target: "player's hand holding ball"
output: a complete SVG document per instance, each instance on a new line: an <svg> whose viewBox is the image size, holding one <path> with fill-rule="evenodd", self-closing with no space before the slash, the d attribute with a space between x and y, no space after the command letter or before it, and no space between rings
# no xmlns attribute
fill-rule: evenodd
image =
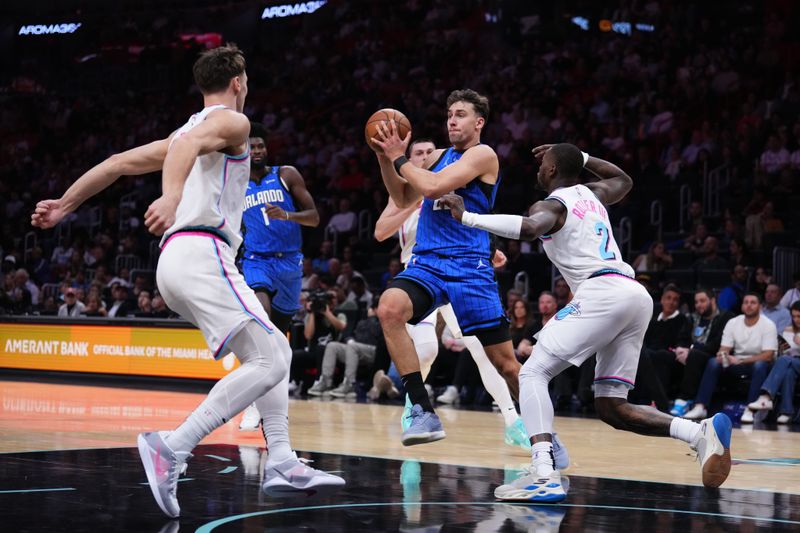
<svg viewBox="0 0 800 533"><path fill-rule="evenodd" d="M411 124L402 112L387 107L376 112L368 119L365 128L365 138L368 146L378 154L383 154L393 160L405 154L410 139L411 131Z"/></svg>
<svg viewBox="0 0 800 533"><path fill-rule="evenodd" d="M439 205L444 208L449 208L453 217L460 222L462 221L463 214L465 210L464 202L462 197L454 193L450 193L442 196L438 201Z"/></svg>

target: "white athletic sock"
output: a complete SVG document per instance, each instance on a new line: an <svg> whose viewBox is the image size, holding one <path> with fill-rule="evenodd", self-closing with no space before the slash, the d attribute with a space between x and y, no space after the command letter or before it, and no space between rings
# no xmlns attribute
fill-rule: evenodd
<svg viewBox="0 0 800 533"><path fill-rule="evenodd" d="M538 442L533 444L532 449L532 464L535 470L536 475L544 477L550 475L555 469L553 449L552 442L543 441L545 442Z"/></svg>
<svg viewBox="0 0 800 533"><path fill-rule="evenodd" d="M283 335L279 333L270 334L254 321L251 321L230 340L230 346L241 362L241 366L217 382L201 405L188 416L184 422L165 439L167 443L174 452L189 452L206 436L239 413L285 378L288 368L283 356L279 355L273 335Z"/></svg>
<svg viewBox="0 0 800 533"><path fill-rule="evenodd" d="M700 429L700 424L694 422L683 418L676 417L672 419L670 426L670 437L681 440L691 445L693 445L699 435Z"/></svg>
<svg viewBox="0 0 800 533"><path fill-rule="evenodd" d="M506 382L491 362L486 354L484 349L477 337L473 336L468 336L463 338L465 346L472 356L479 370L483 384L487 391L493 398L498 405L506 426L512 425L519 418Z"/></svg>

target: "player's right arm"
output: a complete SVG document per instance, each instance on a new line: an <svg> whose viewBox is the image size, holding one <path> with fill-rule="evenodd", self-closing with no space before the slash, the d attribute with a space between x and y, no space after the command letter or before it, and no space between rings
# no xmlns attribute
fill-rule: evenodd
<svg viewBox="0 0 800 533"><path fill-rule="evenodd" d="M53 227L61 221L63 217L72 212L88 199L114 183L119 177L128 175L140 175L154 172L162 168L169 146L170 138L155 141L111 156L88 171L72 184L60 199L45 200L38 202L31 218L31 222L33 226L45 229Z"/></svg>
<svg viewBox="0 0 800 533"><path fill-rule="evenodd" d="M236 155L246 150L250 127L249 119L243 114L227 109L221 109L210 113L201 123L175 139L164 160L162 184L162 196L152 203L145 214L145 224L150 232L159 236L174 223L176 209L181 199L184 184L198 156L228 150L234 151Z"/></svg>
<svg viewBox="0 0 800 533"><path fill-rule="evenodd" d="M517 240L533 241L541 236L557 231L563 226L566 218L566 209L562 203L555 200L543 200L535 203L531 208L527 217L500 214L496 215L471 213L465 210L463 198L455 194L446 194L439 199L439 204L450 209L453 217L464 225L484 230L502 237Z"/></svg>
<svg viewBox="0 0 800 533"><path fill-rule="evenodd" d="M589 156L584 168L601 179L601 181L585 184L591 190L604 205L611 205L620 201L629 193L633 186L633 179L616 165L602 159L591 156Z"/></svg>
<svg viewBox="0 0 800 533"><path fill-rule="evenodd" d="M375 226L374 236L377 241L381 242L389 238L397 232L412 213L419 207L419 203L403 208L399 208L390 196L386 207L381 214Z"/></svg>
<svg viewBox="0 0 800 533"><path fill-rule="evenodd" d="M391 198L397 207L404 208L416 205L422 197L408 182L397 173L391 160L381 153L376 153L380 168L382 180Z"/></svg>

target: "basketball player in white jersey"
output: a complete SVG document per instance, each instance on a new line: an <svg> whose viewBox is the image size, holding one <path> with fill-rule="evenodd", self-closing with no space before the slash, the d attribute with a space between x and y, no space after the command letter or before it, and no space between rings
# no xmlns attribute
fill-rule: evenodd
<svg viewBox="0 0 800 533"><path fill-rule="evenodd" d="M436 334L436 317L439 312L455 338L463 338L464 343L475 361L486 389L497 403L505 422L504 443L530 450L529 439L522 421L518 414L505 381L488 358L479 340L474 336L462 337L461 331L451 305L447 304L439 308L416 325L406 325L420 361L420 369L423 381L427 378L433 363L438 354L439 343ZM401 250L401 261L405 268L411 258L414 245L416 241L416 234L422 202L400 209L390 197L387 205L376 224L374 235L377 241L384 241L397 231ZM435 149L435 143L426 139L419 139L412 142L409 147L409 161L417 167L422 167L426 159ZM568 468L569 462L567 451L555 437L554 441L560 469ZM406 402L401 421L404 431L411 407L409 398L406 394ZM494 267L500 267L506 261L501 251L497 250L493 259Z"/></svg>
<svg viewBox="0 0 800 533"><path fill-rule="evenodd" d="M204 52L193 66L194 77L204 97L204 108L169 137L110 157L84 174L58 199L39 202L32 217L32 225L49 229L88 198L115 182L121 175L139 175L163 170L163 195L151 204L145 215L145 224L150 232L164 237L157 269L157 286L169 307L200 328L216 359L233 351L242 365L219 381L196 410L174 431L142 433L138 438L138 448L153 495L163 512L172 518L181 514L176 495L178 478L194 447L206 436L255 401L264 416L264 432L269 441L270 451L262 487L268 494L307 493L344 485L343 479L306 467L291 450L288 437L288 374L291 352L287 339L274 325L234 264L236 250L241 242L240 229L245 191L249 178L249 120L242 113L248 85L244 57L233 44Z"/></svg>
<svg viewBox="0 0 800 533"><path fill-rule="evenodd" d="M614 238L605 206L619 202L632 189L632 179L614 164L592 157L570 144L537 146L533 152L540 163L538 183L550 195L532 206L528 217L508 215L481 215L465 212L461 198L456 195L448 195L440 200L462 224L486 230L506 238L527 240L542 239L545 252L567 281L575 297L541 330L534 354L520 370L520 401L523 419L530 435L533 452L529 474L509 484L498 487L495 492L497 499L541 502L559 502L567 496L553 460L553 408L548 393L548 382L570 365L579 366L596 351L595 406L600 418L615 428L652 436L669 436L687 442L696 451L701 462L703 485L716 488L724 482L730 471L731 420L721 412L699 424L663 413L652 407L628 404L628 389L633 388L641 346L653 309L652 300L644 288L634 280L634 271L623 259ZM583 185L578 182L583 167L601 180Z"/></svg>

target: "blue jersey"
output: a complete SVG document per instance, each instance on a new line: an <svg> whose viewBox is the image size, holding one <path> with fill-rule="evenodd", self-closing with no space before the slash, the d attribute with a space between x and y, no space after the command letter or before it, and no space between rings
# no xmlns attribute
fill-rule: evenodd
<svg viewBox="0 0 800 533"><path fill-rule="evenodd" d="M450 210L440 207L437 200L425 198L422 205L413 254L418 255L434 254L449 257L474 257L488 259L491 254L489 233L485 231L463 225L452 217ZM482 182L477 177L463 187L453 191L464 199L465 209L470 212L480 214L487 214L491 212L500 180L499 175L497 182L493 185ZM432 172L437 172L460 159L464 152L458 151L451 147L445 151L431 169Z"/></svg>
<svg viewBox="0 0 800 533"><path fill-rule="evenodd" d="M301 231L299 223L282 220L268 219L266 203L277 206L288 212L295 212L294 200L279 175L279 166L270 167L268 174L258 182L249 181L246 192L243 220L244 251L246 255L257 254L269 254L293 252L300 252L302 244Z"/></svg>

